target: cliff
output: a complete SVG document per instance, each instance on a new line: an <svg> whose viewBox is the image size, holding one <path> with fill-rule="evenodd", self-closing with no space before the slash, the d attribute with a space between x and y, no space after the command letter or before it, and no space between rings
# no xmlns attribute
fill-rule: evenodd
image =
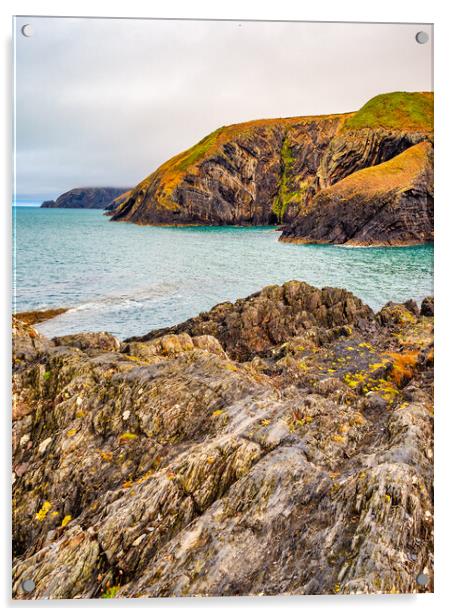
<svg viewBox="0 0 452 616"><path fill-rule="evenodd" d="M375 97L358 112L327 116L301 117L255 121L220 128L186 151L170 159L134 188L112 216L112 220L146 224L257 225L262 224L295 223L309 211L315 196L320 192L359 170L386 162L419 142L433 142L433 95L429 93L392 93ZM431 165L432 156L427 156L426 165ZM295 235L293 229L286 239ZM428 236L431 229L423 231Z"/></svg>
<svg viewBox="0 0 452 616"><path fill-rule="evenodd" d="M354 245L396 245L422 243L433 240L433 149L430 143L425 141L413 146L386 162L357 171L316 194L307 212L283 230L281 241L294 241L302 243L330 243Z"/></svg>
<svg viewBox="0 0 452 616"><path fill-rule="evenodd" d="M41 205L42 208L62 208L97 209L105 209L115 199L128 190L128 188L106 187L91 187L89 188L75 188L68 191L59 196L55 201L44 201Z"/></svg>
<svg viewBox="0 0 452 616"><path fill-rule="evenodd" d="M333 116L261 120L219 128L193 147L169 160L132 190L130 196L114 213L111 220L125 220L141 224L182 224L249 225L273 224L291 219L314 185L321 155L347 116Z"/></svg>
<svg viewBox="0 0 452 616"><path fill-rule="evenodd" d="M13 594L16 599L287 594L413 593L433 590L433 464L432 457L433 299L425 299L420 310L415 303L389 304L376 314L352 294L340 289L319 289L296 281L270 287L238 302L222 304L174 329L177 333L154 332L142 339L121 343L108 333L78 334L48 340L22 321L14 319L13 498ZM31 579L36 587L27 592L22 583ZM420 571L426 575L426 583L416 581Z"/></svg>

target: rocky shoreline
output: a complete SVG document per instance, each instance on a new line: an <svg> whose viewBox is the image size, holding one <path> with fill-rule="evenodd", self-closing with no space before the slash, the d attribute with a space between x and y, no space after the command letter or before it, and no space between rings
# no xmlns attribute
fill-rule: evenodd
<svg viewBox="0 0 452 616"><path fill-rule="evenodd" d="M48 340L20 318L14 318L13 371L14 400L13 411L13 596L18 599L303 594L399 593L432 592L433 588L433 298L426 298L419 309L414 301L387 305L377 313L344 289L319 289L295 280L281 286L274 285L234 303L226 302L181 324L122 342L105 332L76 334ZM35 588L27 594L22 583L32 579ZM427 584L416 581L420 573L426 574Z"/></svg>
<svg viewBox="0 0 452 616"><path fill-rule="evenodd" d="M51 308L45 309L27 311L15 313L14 318L22 322L27 325L34 325L49 320L67 312L70 308Z"/></svg>

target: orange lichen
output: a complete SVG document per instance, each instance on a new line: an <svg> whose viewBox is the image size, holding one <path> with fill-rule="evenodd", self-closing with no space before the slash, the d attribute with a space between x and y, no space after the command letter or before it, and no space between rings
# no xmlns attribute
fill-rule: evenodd
<svg viewBox="0 0 452 616"><path fill-rule="evenodd" d="M407 351L403 353L388 353L388 355L392 360L392 366L390 374L391 380L398 386L400 386L408 381L413 377L419 354L419 351Z"/></svg>

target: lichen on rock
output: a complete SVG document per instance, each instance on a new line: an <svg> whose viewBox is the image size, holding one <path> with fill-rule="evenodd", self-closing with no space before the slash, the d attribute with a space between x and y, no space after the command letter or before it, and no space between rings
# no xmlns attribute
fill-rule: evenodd
<svg viewBox="0 0 452 616"><path fill-rule="evenodd" d="M118 598L129 597L420 592L433 590L432 334L433 316L394 303L376 314L350 293L340 289L318 289L294 280L281 286L273 286L235 303L225 303L169 331L152 332L143 339L121 343L97 334L47 341L30 326L15 321L13 460L13 527L14 549L13 592L15 598ZM420 588L415 579L421 570L429 575L428 586ZM21 583L31 578L36 588L26 595Z"/></svg>

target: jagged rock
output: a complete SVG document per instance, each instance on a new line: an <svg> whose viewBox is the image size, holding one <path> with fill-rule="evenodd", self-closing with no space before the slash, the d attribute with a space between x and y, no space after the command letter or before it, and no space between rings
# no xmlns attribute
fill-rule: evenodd
<svg viewBox="0 0 452 616"><path fill-rule="evenodd" d="M434 297L430 296L423 299L421 306L421 315L426 316L430 316L428 317L434 316Z"/></svg>
<svg viewBox="0 0 452 616"><path fill-rule="evenodd" d="M347 290L332 288L317 289L303 282L291 281L281 286L276 285L268 286L258 293L232 303L228 302L217 305L210 311L176 326L153 331L141 337L131 338L130 341L148 341L166 334L180 334L184 332L192 336L209 335L218 339L226 352L235 359L246 361L256 355L264 355L271 349L287 340L315 327L325 330L350 324L369 325L373 320L373 311Z"/></svg>
<svg viewBox="0 0 452 616"><path fill-rule="evenodd" d="M39 338L39 350L34 346L14 368L13 449L13 594L16 599L217 595L422 592L433 590L432 361L424 360L431 351L433 318L409 313L415 321L390 320L382 324L363 303L342 289L316 290L304 284L291 282L203 315L225 339L185 331L122 344L120 350L82 349ZM408 380L402 384L395 369L397 358L419 356L410 369ZM300 313L315 333L293 336L290 324ZM253 322L253 336L247 336L245 315L262 313L279 323L273 331L265 317ZM31 327L17 323L16 346L29 349ZM385 409L365 409L369 391L385 400ZM416 577L422 570L430 576L426 587L417 586ZM271 341L269 332L281 332L287 328L284 342ZM22 582L32 579L36 588L27 594ZM233 359L230 353L251 358L245 364ZM226 332L236 340L229 353Z"/></svg>
<svg viewBox="0 0 452 616"><path fill-rule="evenodd" d="M68 191L59 196L56 200L44 201L41 205L42 208L59 208L97 209L104 209L111 204L113 200L121 199L121 195L129 190L128 188L96 187L92 187L75 188Z"/></svg>
<svg viewBox="0 0 452 616"><path fill-rule="evenodd" d="M47 349L51 344L51 342L37 332L36 329L27 323L13 316L12 323L12 334L13 340L12 347L13 363L16 363L29 360Z"/></svg>
<svg viewBox="0 0 452 616"><path fill-rule="evenodd" d="M404 307L417 317L420 315L420 311L418 306L415 300L411 299L410 299L404 302Z"/></svg>
<svg viewBox="0 0 452 616"><path fill-rule="evenodd" d="M53 338L52 341L57 346L66 346L75 347L81 350L85 351L90 349L94 350L113 351L119 351L120 343L118 339L107 332L96 332L94 333L80 333L67 335Z"/></svg>
<svg viewBox="0 0 452 616"><path fill-rule="evenodd" d="M399 324L414 323L417 315L404 304L401 304L392 302L388 302L376 315L377 319L384 325L393 324L391 325Z"/></svg>

